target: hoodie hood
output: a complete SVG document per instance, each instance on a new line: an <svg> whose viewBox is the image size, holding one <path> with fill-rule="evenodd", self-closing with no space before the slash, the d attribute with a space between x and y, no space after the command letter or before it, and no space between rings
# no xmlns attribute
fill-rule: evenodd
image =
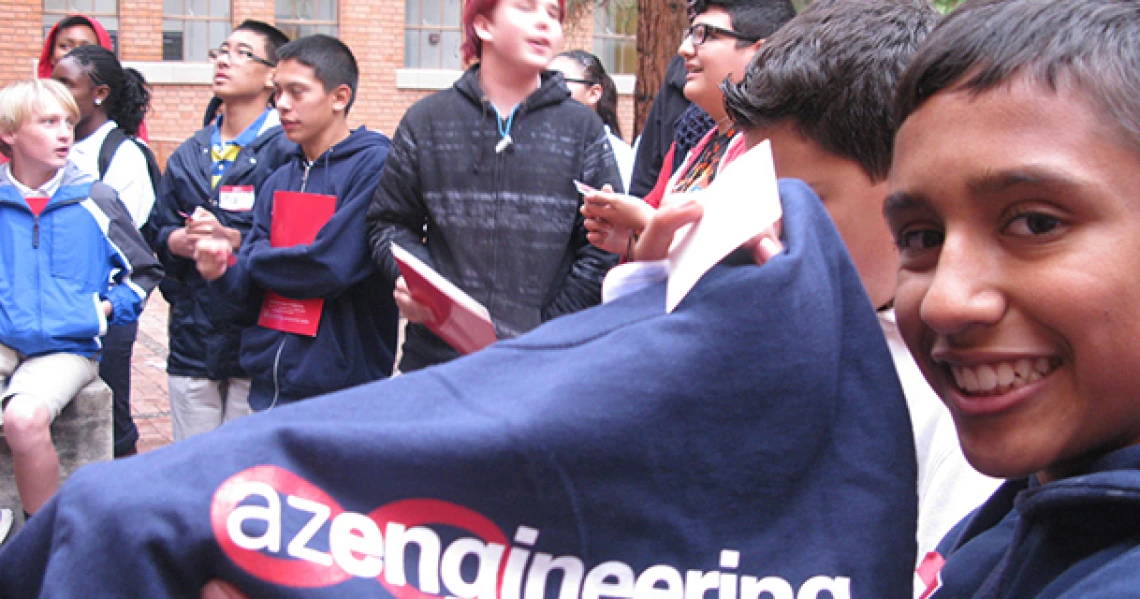
<svg viewBox="0 0 1140 599"><path fill-rule="evenodd" d="M52 50L58 34L60 23L72 17L84 18L95 32L100 45L110 51L114 51L111 37L104 27L96 19L79 14L72 14L66 16L53 26L46 37L37 66L37 73L39 78L50 78L54 67L52 60Z"/></svg>
<svg viewBox="0 0 1140 599"><path fill-rule="evenodd" d="M362 126L350 132L349 136L333 145L318 157L310 162L306 156L302 147L297 145L288 161L297 163L300 173L305 173L308 169L314 177L341 163L350 162L356 159L359 154L373 148L378 144L386 146L390 143L386 137L375 131L371 131ZM303 189L299 186L293 187L291 182L289 189ZM306 191L319 192L309 187ZM310 183L314 180L309 178Z"/></svg>
<svg viewBox="0 0 1140 599"><path fill-rule="evenodd" d="M540 73L540 86L533 92L518 106L521 113L532 111L551 105L562 103L570 98L570 91L563 85L560 73L547 70ZM480 65L476 64L468 69L453 86L466 99L474 104L483 106L485 111L492 112L491 106L482 89L479 80Z"/></svg>

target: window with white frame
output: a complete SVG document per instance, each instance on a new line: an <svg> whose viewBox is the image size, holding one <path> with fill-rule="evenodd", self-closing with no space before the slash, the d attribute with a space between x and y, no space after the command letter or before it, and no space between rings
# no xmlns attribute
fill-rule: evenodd
<svg viewBox="0 0 1140 599"><path fill-rule="evenodd" d="M338 0L275 0L275 25L291 39L318 33L326 34L334 37L338 35Z"/></svg>
<svg viewBox="0 0 1140 599"><path fill-rule="evenodd" d="M636 36L637 32L637 0L606 0L594 7L593 51L600 59L610 74L635 74L637 70Z"/></svg>
<svg viewBox="0 0 1140 599"><path fill-rule="evenodd" d="M460 0L405 0L405 67L417 69L459 69L463 68L460 48L462 39L461 30L461 14L462 6Z"/></svg>
<svg viewBox="0 0 1140 599"><path fill-rule="evenodd" d="M118 0L44 0L43 6L42 21L45 37L52 27L69 15L80 14L94 19L107 30L111 37L114 49L118 50L118 28L119 24L118 11Z"/></svg>
<svg viewBox="0 0 1140 599"><path fill-rule="evenodd" d="M231 21L231 0L163 0L163 20L162 55L164 61L207 61L209 50L222 44L228 36L232 28Z"/></svg>

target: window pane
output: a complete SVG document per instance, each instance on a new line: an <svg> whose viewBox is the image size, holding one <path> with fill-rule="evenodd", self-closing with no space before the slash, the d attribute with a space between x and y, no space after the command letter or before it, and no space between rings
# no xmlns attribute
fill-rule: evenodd
<svg viewBox="0 0 1140 599"><path fill-rule="evenodd" d="M44 8L45 12L49 11L54 12L64 12L66 4L64 0L45 0L44 4Z"/></svg>
<svg viewBox="0 0 1140 599"><path fill-rule="evenodd" d="M336 22L338 21L337 8L337 4L336 0L318 0L318 8L317 17L319 20Z"/></svg>
<svg viewBox="0 0 1140 599"><path fill-rule="evenodd" d="M163 61L179 61L183 60L184 55L183 51L184 43L183 31L179 30L164 30L163 35Z"/></svg>
<svg viewBox="0 0 1140 599"><path fill-rule="evenodd" d="M189 0L187 8L187 15L194 16L209 16L209 4L210 0ZM191 33L191 40L195 39Z"/></svg>
<svg viewBox="0 0 1140 599"><path fill-rule="evenodd" d="M178 16L183 15L184 5L183 0L163 0L163 12L164 16ZM174 26L169 26L164 22L164 30L181 29L181 22Z"/></svg>
<svg viewBox="0 0 1140 599"><path fill-rule="evenodd" d="M422 19L421 23L426 26L431 25L437 26L441 24L440 20L441 12L440 0L422 0Z"/></svg>
<svg viewBox="0 0 1140 599"><path fill-rule="evenodd" d="M444 31L441 51L442 55L442 62L439 67L450 69L461 69L461 55L460 48L462 37L460 31Z"/></svg>
<svg viewBox="0 0 1140 599"><path fill-rule="evenodd" d="M423 66L429 68L438 68L441 63L441 50L442 36L440 31L426 31L421 34L421 58L423 62Z"/></svg>
<svg viewBox="0 0 1140 599"><path fill-rule="evenodd" d="M405 65L414 68L418 68L423 66L419 54L419 44L420 32L417 30L405 30Z"/></svg>
<svg viewBox="0 0 1140 599"><path fill-rule="evenodd" d="M222 17L224 18L229 17L230 9L230 4L229 0L212 0L210 7L210 16L217 17Z"/></svg>
<svg viewBox="0 0 1140 599"><path fill-rule="evenodd" d="M461 6L459 0L442 0L443 4L443 9L442 24L446 26L458 26L461 22Z"/></svg>
<svg viewBox="0 0 1140 599"><path fill-rule="evenodd" d="M197 21L186 21L186 56L185 60L192 61L203 61L207 60L207 51L211 47L207 22Z"/></svg>
<svg viewBox="0 0 1140 599"><path fill-rule="evenodd" d="M117 0L95 0L94 13L100 13L104 15L109 14L117 14ZM106 22L103 17L99 17L100 23L106 26Z"/></svg>
<svg viewBox="0 0 1140 599"><path fill-rule="evenodd" d="M296 8L297 18L301 20L312 20L315 15L314 13L313 0L298 0L296 3Z"/></svg>
<svg viewBox="0 0 1140 599"><path fill-rule="evenodd" d="M406 0L405 7L405 23L411 25L418 25L420 21L420 0Z"/></svg>
<svg viewBox="0 0 1140 599"><path fill-rule="evenodd" d="M228 21L215 21L209 23L209 27L210 35L208 48L212 48L220 46L226 39L230 32L231 27Z"/></svg>
<svg viewBox="0 0 1140 599"><path fill-rule="evenodd" d="M276 0L275 5L275 20L292 20L294 17L295 2L292 0ZM280 24L277 26L280 28Z"/></svg>

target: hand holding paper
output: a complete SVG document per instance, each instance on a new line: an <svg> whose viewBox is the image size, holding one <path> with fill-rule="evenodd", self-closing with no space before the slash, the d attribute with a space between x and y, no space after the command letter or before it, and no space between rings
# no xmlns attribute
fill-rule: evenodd
<svg viewBox="0 0 1140 599"><path fill-rule="evenodd" d="M422 323L456 349L465 354L472 353L497 341L497 336L488 310L473 298L399 245L393 243L391 249L409 293L416 302L430 311L432 317Z"/></svg>

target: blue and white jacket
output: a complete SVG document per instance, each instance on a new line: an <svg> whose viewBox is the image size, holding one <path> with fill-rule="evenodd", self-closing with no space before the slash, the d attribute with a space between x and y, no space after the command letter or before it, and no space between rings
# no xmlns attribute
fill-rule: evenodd
<svg viewBox="0 0 1140 599"><path fill-rule="evenodd" d="M914 444L906 406L877 318L845 247L818 198L798 180L781 185L787 250L761 267L719 265L707 274L672 314L665 312L664 283L562 318L448 363L236 421L154 453L83 468L0 551L0 589L12 596L193 597L212 577L231 581L251 597L467 597L514 599L625 597L700 598L899 599L911 597L916 515Z"/></svg>
<svg viewBox="0 0 1140 599"><path fill-rule="evenodd" d="M1012 598L1087 599L1111 599L1140 596L1140 446L1131 446L1099 458L1076 475L1045 484L1038 483L1035 477L1008 481L990 499L946 536L937 553L929 555L919 570L929 585L922 597L936 599L967 597L982 599Z"/></svg>
<svg viewBox="0 0 1140 599"><path fill-rule="evenodd" d="M114 190L67 162L60 185L39 216L34 215L21 192L9 178L8 166L4 166L0 181L0 342L28 356L65 352L94 357L101 351L101 338L109 324L126 324L136 321L150 292L162 279L162 270ZM112 319L108 324L100 304L105 298L113 304Z"/></svg>

